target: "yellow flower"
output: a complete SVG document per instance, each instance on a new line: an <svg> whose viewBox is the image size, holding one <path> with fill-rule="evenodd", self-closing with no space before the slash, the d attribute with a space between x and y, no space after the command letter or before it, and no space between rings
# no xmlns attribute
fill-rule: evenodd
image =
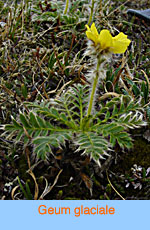
<svg viewBox="0 0 150 230"><path fill-rule="evenodd" d="M105 29L101 31L98 37L98 42L100 45L100 49L104 50L108 49L109 50L111 46L112 48L113 42L112 37L109 31Z"/></svg>
<svg viewBox="0 0 150 230"><path fill-rule="evenodd" d="M95 46L100 45L100 50L105 50L108 52L114 53L116 54L120 54L125 52L131 41L126 37L128 36L121 32L117 36L113 37L112 36L109 31L105 29L100 32L100 35L98 32L95 26L95 23L93 23L90 29L88 25L86 25L87 30L86 33L86 34L89 40L93 41Z"/></svg>
<svg viewBox="0 0 150 230"><path fill-rule="evenodd" d="M121 53L124 53L127 49L127 48L129 45L131 41L127 38L127 35L126 35L122 32L120 33L116 36L112 38L113 42L113 45L111 49L110 50L114 53L119 53L117 54Z"/></svg>
<svg viewBox="0 0 150 230"><path fill-rule="evenodd" d="M95 44L96 46L98 42L98 37L99 35L97 30L95 26L95 23L93 23L90 29L88 25L86 25L87 30L86 33L86 34L88 38L88 39L92 40Z"/></svg>

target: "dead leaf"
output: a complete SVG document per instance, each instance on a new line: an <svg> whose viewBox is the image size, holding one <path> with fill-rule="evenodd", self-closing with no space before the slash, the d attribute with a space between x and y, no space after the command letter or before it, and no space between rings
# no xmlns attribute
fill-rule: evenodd
<svg viewBox="0 0 150 230"><path fill-rule="evenodd" d="M86 186L89 190L92 197L92 191L93 183L91 179L85 174L84 173L80 173L80 175Z"/></svg>

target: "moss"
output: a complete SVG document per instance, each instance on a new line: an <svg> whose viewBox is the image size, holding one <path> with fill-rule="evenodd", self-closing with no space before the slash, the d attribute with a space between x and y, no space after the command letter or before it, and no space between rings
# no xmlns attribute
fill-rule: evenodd
<svg viewBox="0 0 150 230"><path fill-rule="evenodd" d="M22 154L19 159L17 165L18 163L18 168L19 178L20 178L26 181L26 180L30 178L29 174L27 173L26 173L28 169L27 161L25 156L26 155Z"/></svg>
<svg viewBox="0 0 150 230"><path fill-rule="evenodd" d="M116 172L123 172L121 173L129 172L132 166L135 164L139 165L145 168L148 168L150 165L150 143L149 143L144 139L140 137L138 137L134 140L134 144L133 149L132 149L127 153L123 153L121 159L121 161L116 165L112 167Z"/></svg>

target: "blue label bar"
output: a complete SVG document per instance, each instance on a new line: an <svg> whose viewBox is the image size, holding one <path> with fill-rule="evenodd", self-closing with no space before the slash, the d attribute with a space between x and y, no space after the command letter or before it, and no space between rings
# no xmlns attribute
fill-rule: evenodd
<svg viewBox="0 0 150 230"><path fill-rule="evenodd" d="M19 230L36 229L45 230L53 228L58 229L72 230L77 229L81 229L81 227L85 229L107 229L122 230L133 229L140 230L145 228L146 226L149 230L149 213L150 201L99 201L95 200L89 201L64 201L58 200L60 201L0 201L0 216L1 224L0 222L1 229L12 229Z"/></svg>

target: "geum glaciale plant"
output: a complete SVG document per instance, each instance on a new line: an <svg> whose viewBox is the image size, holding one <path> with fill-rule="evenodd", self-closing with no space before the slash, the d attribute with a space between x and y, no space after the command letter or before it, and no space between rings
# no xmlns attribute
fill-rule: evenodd
<svg viewBox="0 0 150 230"><path fill-rule="evenodd" d="M96 91L99 80L101 80L101 75L104 74L104 63L110 59L112 53L124 53L129 45L130 41L127 36L122 33L113 38L107 29L98 34L94 22L90 29L87 25L87 30L86 34L90 41L88 45L88 56L90 53L97 65L91 74L91 86L83 85L78 85L71 87L62 95L57 99L50 100L49 102L35 103L26 103L29 112L20 112L19 119L12 118L12 124L8 124L3 126L6 132L11 132L11 137L14 136L17 143L24 138L24 144L28 144L29 140L34 146L34 151L38 157L45 159L51 151L53 154L53 147L60 148L64 145L66 141L71 141L76 146L76 150L88 155L96 162L100 165L100 159L102 159L109 154L117 142L121 148L132 148L132 139L127 130L139 127L146 124L143 118L143 112L139 101L135 101L132 97L121 95L120 97L116 97L97 106L95 104Z"/></svg>
<svg viewBox="0 0 150 230"><path fill-rule="evenodd" d="M17 143L24 135L24 143L28 144L29 139L34 145L34 151L38 157L44 159L48 153L52 151L51 147L60 147L64 145L66 140L70 140L78 147L76 151L81 150L92 158L99 164L100 164L99 160L108 154L109 150L114 147L117 142L121 148L132 148L132 140L127 131L128 128L136 128L145 124L143 121L143 116L139 104L139 100L137 103L129 96L123 96L114 98L106 103L105 105L101 105L100 111L95 111L93 115L87 117L87 112L88 96L89 90L87 86L77 85L76 87L72 87L62 96L57 100L45 104L44 102L40 104L26 103L27 107L31 108L28 114L20 112L19 120L12 118L12 124L5 125L5 131L13 132L15 136L18 131L16 138Z"/></svg>

